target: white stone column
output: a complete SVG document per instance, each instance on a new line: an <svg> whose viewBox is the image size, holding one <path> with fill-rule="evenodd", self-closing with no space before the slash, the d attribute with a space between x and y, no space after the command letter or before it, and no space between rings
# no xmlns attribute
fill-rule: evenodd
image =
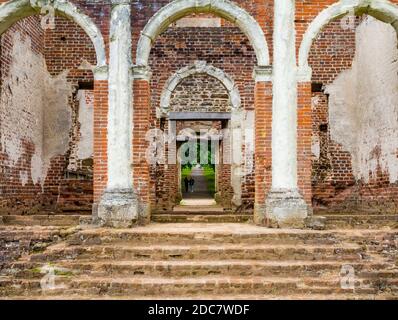
<svg viewBox="0 0 398 320"><path fill-rule="evenodd" d="M280 226L301 226L307 215L308 208L298 190L297 181L297 76L295 45L295 0L279 0L274 2L274 32L273 37L274 51L273 74L273 105L272 128L272 189L268 197L266 208L266 213L268 220Z"/></svg>
<svg viewBox="0 0 398 320"><path fill-rule="evenodd" d="M107 154L108 176L107 187L98 209L98 217L102 225L117 227L129 227L139 221L140 209L139 201L133 189L132 152L132 82L131 78L132 56L131 21L131 9L130 0L111 0L112 5L110 27L110 48L109 71L109 97L107 147Z"/></svg>

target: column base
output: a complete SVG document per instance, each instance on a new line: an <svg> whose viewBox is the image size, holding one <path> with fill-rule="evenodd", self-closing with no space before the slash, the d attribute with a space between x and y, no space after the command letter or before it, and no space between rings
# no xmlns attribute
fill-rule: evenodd
<svg viewBox="0 0 398 320"><path fill-rule="evenodd" d="M106 190L99 204L98 203L97 215L94 219L100 226L118 228L129 228L141 224L145 221L147 215L146 213L147 209L141 204L137 194L130 189L121 189L117 190Z"/></svg>
<svg viewBox="0 0 398 320"><path fill-rule="evenodd" d="M266 201L266 204L261 206L256 206L255 211L255 219L256 223L265 224L270 227L285 228L304 228L306 219L310 214L311 210L301 195L298 190L281 189L279 190L271 190Z"/></svg>

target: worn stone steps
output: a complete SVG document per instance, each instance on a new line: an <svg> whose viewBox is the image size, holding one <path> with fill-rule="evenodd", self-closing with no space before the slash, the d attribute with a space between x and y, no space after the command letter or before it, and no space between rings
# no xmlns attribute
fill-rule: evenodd
<svg viewBox="0 0 398 320"><path fill-rule="evenodd" d="M189 223L187 224L152 224L150 228L142 227L131 229L118 230L106 229L93 229L83 230L68 240L68 244L73 245L85 245L118 244L125 243L143 245L159 244L159 240L164 244L174 244L189 243L190 245L197 244L259 244L263 243L274 244L337 245L348 240L352 243L360 240L364 244L374 241L381 241L386 237L398 237L398 230L354 230L348 233L340 230L314 231L312 230L285 230L261 228L250 224L227 223L225 224L201 224Z"/></svg>
<svg viewBox="0 0 398 320"><path fill-rule="evenodd" d="M138 297L148 295L157 295L161 297L170 297L201 294L206 295L265 295L314 294L324 294L322 295L353 293L358 295L365 294L375 294L379 292L377 288L363 284L357 280L355 289L343 289L338 278L321 279L317 278L308 279L302 278L250 277L214 276L187 278L162 278L158 277L122 278L118 277L108 278L59 276L55 284L59 288L43 291L46 296L61 295L102 296L102 295ZM44 294L40 284L40 280L22 279L0 279L0 297L9 296L23 296L27 294L35 296ZM396 288L390 288L387 294L396 295Z"/></svg>
<svg viewBox="0 0 398 320"><path fill-rule="evenodd" d="M61 240L36 253L30 254L8 263L0 272L0 299L14 298L78 297L90 299L113 298L139 299L145 297L172 298L206 296L220 296L232 298L246 296L259 298L300 297L343 297L347 299L360 299L367 296L373 299L393 298L398 295L398 271L397 266L398 230L383 229L375 230L289 230L269 229L248 224L211 223L155 224L149 226L118 230L83 226L68 229L56 228L10 226L0 230L8 233L9 239L21 232L28 236L34 232L59 232ZM43 291L40 285L47 268L54 268L55 285L64 284L63 288ZM351 266L355 272L350 279L355 281L355 289L346 290L341 285L343 265Z"/></svg>
<svg viewBox="0 0 398 320"><path fill-rule="evenodd" d="M328 262L274 261L230 260L222 260L214 261L210 260L154 261L150 260L144 261L114 261L110 260L104 261L69 261L59 260L55 266L63 273L74 275L87 275L91 277L134 277L138 276L159 277L173 277L171 278L204 276L217 275L223 275L249 277L266 277L284 275L282 276L301 277L315 277L327 275L339 275L345 262ZM7 271L15 277L26 278L39 278L43 277L40 271L43 265L39 263L15 263L7 270L3 270L3 274ZM371 263L367 264L359 263L348 263L355 270L355 274L359 276L371 274L378 271L387 269L390 265L382 263ZM394 277L398 278L398 269L390 273L384 278Z"/></svg>
<svg viewBox="0 0 398 320"><path fill-rule="evenodd" d="M76 230L75 229L47 226L46 227L42 226L27 227L21 226L0 226L0 270L8 263L16 260L23 255L29 254L35 252L43 251L50 245L61 241Z"/></svg>
<svg viewBox="0 0 398 320"><path fill-rule="evenodd" d="M165 214L152 214L151 219L153 222L160 223L237 223L248 222L253 220L252 215L232 214L227 214L223 213L217 214L206 214L202 213L198 214L181 214L176 213L170 214Z"/></svg>
<svg viewBox="0 0 398 320"><path fill-rule="evenodd" d="M372 214L353 214L329 214L323 215L326 219L325 227L328 229L347 229L351 228L362 229L378 229L382 227L398 228L398 215Z"/></svg>
<svg viewBox="0 0 398 320"><path fill-rule="evenodd" d="M8 299L17 300L126 300L146 300L150 301L165 300L188 300L211 301L223 301L232 300L236 301L269 300L325 300L325 295L321 294L311 294L306 293L281 295L267 294L243 294L239 295L235 294L227 295L208 295L196 294L181 296L164 296L154 295L132 296L115 296L103 294L101 295L84 295L81 293L77 293L69 295L60 293L59 295L54 294L50 296L41 295L33 296L13 296ZM344 293L327 295L327 300L398 300L398 295L384 293L370 294ZM8 297L1 297L2 300L7 300L7 298Z"/></svg>
<svg viewBox="0 0 398 320"><path fill-rule="evenodd" d="M79 222L82 215L57 215L10 215L2 216L3 223L4 225L23 226L75 226L79 225Z"/></svg>
<svg viewBox="0 0 398 320"><path fill-rule="evenodd" d="M366 257L365 250L360 246L348 244L343 246L319 245L277 245L263 244L243 245L237 244L201 245L158 245L144 246L140 245L96 246L85 247L81 246L65 246L65 244L61 244L50 247L46 252L34 255L30 257L31 261L38 262L46 262L55 261L60 259L69 260L73 260L88 259L94 256L98 259L102 259L111 258L118 261L129 260L190 260L199 259L220 260L233 259L270 260L283 259L305 261L331 261L335 260L342 261L357 261Z"/></svg>

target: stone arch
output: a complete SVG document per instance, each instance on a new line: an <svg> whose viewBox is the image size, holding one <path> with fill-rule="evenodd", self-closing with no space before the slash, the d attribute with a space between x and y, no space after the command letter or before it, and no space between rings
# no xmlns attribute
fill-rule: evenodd
<svg viewBox="0 0 398 320"><path fill-rule="evenodd" d="M308 64L308 60L311 47L314 40L326 25L336 19L346 16L347 14L354 13L357 15L368 14L379 20L392 25L398 33L398 6L386 0L340 0L340 1L323 10L310 24L305 33L299 49L299 77L304 78L300 80L310 81L311 75L311 69Z"/></svg>
<svg viewBox="0 0 398 320"><path fill-rule="evenodd" d="M167 117L170 107L170 103L172 95L177 86L185 79L193 75L198 74L205 74L210 76L220 81L225 88L228 92L230 99L232 110L236 110L240 109L241 105L241 100L239 91L232 78L229 76L222 70L208 64L204 61L195 61L195 63L183 68L178 71L168 79L163 89L160 102L160 105L157 111L158 117Z"/></svg>
<svg viewBox="0 0 398 320"><path fill-rule="evenodd" d="M257 22L251 15L241 8L228 0L175 0L170 3L158 11L149 21L142 32L137 46L136 61L137 66L142 66L147 67L150 53L152 45L158 36L167 29L169 25L187 15L194 13L213 13L237 25L248 38L255 51L257 58L257 64L260 66L268 66L270 63L268 46L263 32L260 26Z"/></svg>
<svg viewBox="0 0 398 320"><path fill-rule="evenodd" d="M19 20L29 16L41 13L42 8L49 4L52 6L59 15L70 19L80 26L87 34L90 38L95 48L97 61L97 67L101 67L106 66L106 56L104 40L100 30L89 17L81 12L81 10L71 3L66 0L54 0L50 2L43 0L12 0L0 5L0 35L6 31L10 26Z"/></svg>

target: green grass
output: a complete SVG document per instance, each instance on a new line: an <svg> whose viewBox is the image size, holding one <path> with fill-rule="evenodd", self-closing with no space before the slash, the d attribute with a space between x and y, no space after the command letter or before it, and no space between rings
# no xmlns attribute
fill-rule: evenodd
<svg viewBox="0 0 398 320"><path fill-rule="evenodd" d="M203 166L203 171L205 179L206 177L207 183L208 191L213 194L215 193L215 172L212 166Z"/></svg>
<svg viewBox="0 0 398 320"><path fill-rule="evenodd" d="M189 177L190 176L192 172L192 168L186 167L182 167L181 176L182 180L182 182L185 177Z"/></svg>

